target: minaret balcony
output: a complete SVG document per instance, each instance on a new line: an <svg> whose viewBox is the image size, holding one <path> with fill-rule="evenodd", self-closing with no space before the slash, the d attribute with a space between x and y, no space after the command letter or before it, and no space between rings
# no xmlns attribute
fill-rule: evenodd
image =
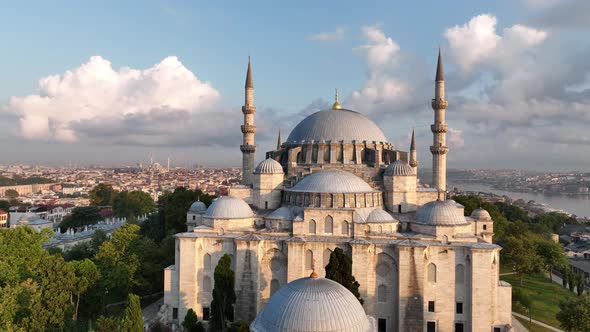
<svg viewBox="0 0 590 332"><path fill-rule="evenodd" d="M241 152L246 153L254 153L256 149L256 146L254 145L240 145L240 148Z"/></svg>
<svg viewBox="0 0 590 332"><path fill-rule="evenodd" d="M432 99L432 107L434 110L438 110L445 109L448 107L448 101L444 99L440 99Z"/></svg>
<svg viewBox="0 0 590 332"><path fill-rule="evenodd" d="M243 125L242 124L241 129L242 133L246 134L247 133L255 133L256 131L256 126L247 124Z"/></svg>
<svg viewBox="0 0 590 332"><path fill-rule="evenodd" d="M447 153L448 151L448 146L438 145L440 146L430 146L430 150L432 154L439 155L443 155Z"/></svg>
<svg viewBox="0 0 590 332"><path fill-rule="evenodd" d="M431 131L434 133L446 133L448 130L448 125L444 123L439 123L441 124L432 124L431 127Z"/></svg>
<svg viewBox="0 0 590 332"><path fill-rule="evenodd" d="M248 105L246 106L242 106L242 110L243 114L252 114L256 113L256 107L252 105Z"/></svg>

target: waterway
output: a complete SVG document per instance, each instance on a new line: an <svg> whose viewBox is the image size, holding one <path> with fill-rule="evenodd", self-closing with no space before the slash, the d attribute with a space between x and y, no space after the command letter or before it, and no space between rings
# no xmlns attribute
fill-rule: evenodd
<svg viewBox="0 0 590 332"><path fill-rule="evenodd" d="M449 189L456 188L463 191L476 191L480 192L493 193L497 195L505 195L515 200L518 199L522 199L526 202L533 200L538 203L542 203L551 208L558 209L574 214L580 217L590 217L590 195L568 195L550 194L526 192L517 192L495 189L488 185L484 184L453 182L449 182L448 187Z"/></svg>

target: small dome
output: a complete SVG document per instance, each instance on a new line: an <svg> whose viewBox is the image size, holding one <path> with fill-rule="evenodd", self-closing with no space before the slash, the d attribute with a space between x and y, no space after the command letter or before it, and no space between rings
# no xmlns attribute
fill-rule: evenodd
<svg viewBox="0 0 590 332"><path fill-rule="evenodd" d="M440 226L445 226L464 225L468 224L467 220L462 214L455 201L449 200L443 201L437 200L425 204L418 208L416 215L417 222L419 223Z"/></svg>
<svg viewBox="0 0 590 332"><path fill-rule="evenodd" d="M384 175L389 176L410 176L415 175L414 170L408 163L407 161L401 160L396 160L396 161L390 164L386 169L384 173Z"/></svg>
<svg viewBox="0 0 590 332"><path fill-rule="evenodd" d="M310 115L297 124L287 139L287 144L317 143L324 141L338 142L343 141L350 144L352 141L361 142L365 141L370 142L387 142L387 139L380 128L372 121L360 113L351 110L343 109L327 109Z"/></svg>
<svg viewBox="0 0 590 332"><path fill-rule="evenodd" d="M197 200L190 206L189 211L192 212L204 212L207 210L207 206L204 203L199 200Z"/></svg>
<svg viewBox="0 0 590 332"><path fill-rule="evenodd" d="M394 222L399 222L394 218L389 214L389 213L384 210L380 209L375 209L368 215L367 220L368 223L373 223Z"/></svg>
<svg viewBox="0 0 590 332"><path fill-rule="evenodd" d="M256 332L367 332L374 330L360 303L351 292L341 285L329 279L308 277L295 280L279 289L272 297L250 326L251 331Z"/></svg>
<svg viewBox="0 0 590 332"><path fill-rule="evenodd" d="M351 173L337 169L329 169L327 170L319 171L306 176L290 189L290 191L301 192L332 193L362 193L374 191L369 184L359 177Z"/></svg>
<svg viewBox="0 0 590 332"><path fill-rule="evenodd" d="M268 219L279 219L290 220L292 219L292 215L291 210L287 207L280 207L280 208L274 211L265 217Z"/></svg>
<svg viewBox="0 0 590 332"><path fill-rule="evenodd" d="M222 196L214 200L205 213L204 217L214 219L234 219L249 218L255 216L248 204L241 199L233 197L226 196Z"/></svg>
<svg viewBox="0 0 590 332"><path fill-rule="evenodd" d="M255 169L254 173L257 174L283 174L284 172L282 167L280 163L275 160L271 158L268 158L258 164L258 165Z"/></svg>
<svg viewBox="0 0 590 332"><path fill-rule="evenodd" d="M473 210L471 217L478 220L487 220L491 221L492 219L489 213L489 212L484 209L480 208Z"/></svg>

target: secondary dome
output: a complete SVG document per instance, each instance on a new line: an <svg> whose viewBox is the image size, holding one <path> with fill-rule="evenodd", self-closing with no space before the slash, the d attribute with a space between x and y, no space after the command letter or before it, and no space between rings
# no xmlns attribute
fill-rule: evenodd
<svg viewBox="0 0 590 332"><path fill-rule="evenodd" d="M341 285L329 279L308 277L295 280L279 289L272 297L250 326L251 331L256 332L369 332L374 330L361 305L351 292Z"/></svg>
<svg viewBox="0 0 590 332"><path fill-rule="evenodd" d="M290 220L292 219L292 215L291 210L287 207L282 206L265 217L268 219L279 219Z"/></svg>
<svg viewBox="0 0 590 332"><path fill-rule="evenodd" d="M407 161L401 160L396 160L396 161L392 163L388 166L384 172L384 175L389 176L406 176L415 175L414 173L414 169L409 165Z"/></svg>
<svg viewBox="0 0 590 332"><path fill-rule="evenodd" d="M361 193L374 191L369 184L359 177L351 173L337 169L329 169L327 170L319 171L306 176L293 187L289 189L290 191L301 192L332 193Z"/></svg>
<svg viewBox="0 0 590 332"><path fill-rule="evenodd" d="M283 169L280 163L274 160L275 159L268 158L258 164L258 165L255 169L254 173L259 174L284 174Z"/></svg>
<svg viewBox="0 0 590 332"><path fill-rule="evenodd" d="M203 212L207 210L207 207L204 203L199 200L192 203L192 204L189 209L189 211L194 212Z"/></svg>
<svg viewBox="0 0 590 332"><path fill-rule="evenodd" d="M389 214L389 213L384 210L380 209L375 209L368 215L367 220L368 223L373 223L392 222L396 222L398 221Z"/></svg>
<svg viewBox="0 0 590 332"><path fill-rule="evenodd" d="M354 141L361 142L365 141L370 142L387 142L387 139L379 127L372 121L360 113L351 110L341 109L331 109L320 111L310 115L300 122L293 130L285 143L292 144L296 144L326 141L339 142L339 141L350 142Z"/></svg>
<svg viewBox="0 0 590 332"><path fill-rule="evenodd" d="M18 223L26 223L31 222L36 220L41 219L36 213L32 212L29 211L22 215L21 216L18 221L20 222Z"/></svg>
<svg viewBox="0 0 590 332"><path fill-rule="evenodd" d="M450 200L442 201L438 200L429 202L418 208L416 215L416 219L418 223L440 226L445 226L464 225L469 224L461 212L461 210L457 208L457 202Z"/></svg>
<svg viewBox="0 0 590 332"><path fill-rule="evenodd" d="M214 219L237 219L248 218L253 217L254 214L248 204L241 199L233 197L226 196L222 196L214 200L205 213L204 217Z"/></svg>
<svg viewBox="0 0 590 332"><path fill-rule="evenodd" d="M473 210L471 217L478 220L492 220L491 216L490 216L489 212L484 209L480 208Z"/></svg>

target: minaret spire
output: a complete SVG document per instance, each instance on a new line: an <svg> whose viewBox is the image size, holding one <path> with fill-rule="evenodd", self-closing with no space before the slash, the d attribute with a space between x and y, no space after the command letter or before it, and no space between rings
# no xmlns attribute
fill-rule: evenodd
<svg viewBox="0 0 590 332"><path fill-rule="evenodd" d="M435 96L432 102L432 107L434 111L434 124L431 125L431 130L433 133L433 145L429 147L433 157L433 178L432 185L440 191L446 192L446 155L448 152L448 147L446 144L446 133L448 130L448 126L445 122L445 114L448 103L445 97L445 87L443 66L441 52L439 47L437 67L435 81Z"/></svg>
<svg viewBox="0 0 590 332"><path fill-rule="evenodd" d="M255 154L256 147L254 137L256 130L254 123L254 116L256 112L256 108L254 104L254 87L250 56L248 58L248 65L245 83L245 103L242 108L242 112L244 115L244 124L240 127L243 134L243 144L239 147L243 155L242 178L242 185L252 185L252 175L254 170Z"/></svg>
<svg viewBox="0 0 590 332"><path fill-rule="evenodd" d="M416 171L418 164L417 157L417 153L415 139L415 132L413 128L412 134L410 148L410 158L409 165L413 167L415 171Z"/></svg>
<svg viewBox="0 0 590 332"><path fill-rule="evenodd" d="M278 134L277 145L276 150L280 150L281 148L282 139L281 138L281 131L279 127Z"/></svg>

